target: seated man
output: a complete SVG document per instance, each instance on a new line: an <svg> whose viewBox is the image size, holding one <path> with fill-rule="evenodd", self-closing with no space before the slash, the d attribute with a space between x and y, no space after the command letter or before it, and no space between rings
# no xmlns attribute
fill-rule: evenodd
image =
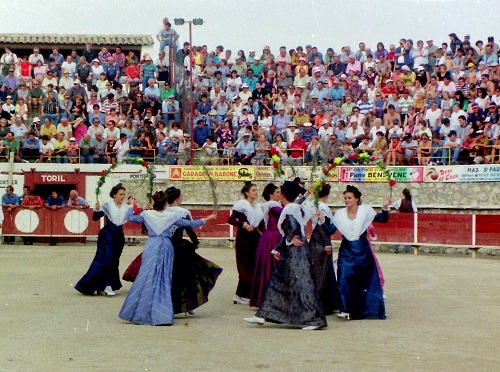
<svg viewBox="0 0 500 372"><path fill-rule="evenodd" d="M169 165L175 164L175 158L172 153L173 149L173 144L171 138L166 136L164 132L157 133L157 140L156 147L157 151L156 160L158 164L171 164Z"/></svg>
<svg viewBox="0 0 500 372"><path fill-rule="evenodd" d="M401 165L405 165L412 166L414 165L415 158L416 156L416 152L418 145L417 141L414 140L412 136L409 133L404 136L403 140L399 146L405 151L401 154L397 154L399 155L399 161Z"/></svg>
<svg viewBox="0 0 500 372"><path fill-rule="evenodd" d="M251 160L255 154L255 146L254 142L250 140L251 135L248 133L243 134L243 141L239 142L237 146L236 145L237 154L235 158L235 161L240 164L249 165L251 164Z"/></svg>
<svg viewBox="0 0 500 372"><path fill-rule="evenodd" d="M44 203L41 197L36 194L35 190L29 190L27 195L23 200L21 204L21 208L33 209L37 209L43 207ZM30 237L23 237L24 243L24 245L33 245L33 236L28 236Z"/></svg>
<svg viewBox="0 0 500 372"><path fill-rule="evenodd" d="M42 137L41 135L41 142L40 146L39 161L40 163L47 162L49 163L52 162L51 158L53 154L54 150L53 144L49 142L49 138L47 135L43 135Z"/></svg>
<svg viewBox="0 0 500 372"><path fill-rule="evenodd" d="M452 165L458 164L458 160L463 144L461 139L457 137L457 133L455 130L451 130L448 134L448 138L443 146L442 153L442 157L441 164L448 164L448 160L451 160Z"/></svg>
<svg viewBox="0 0 500 372"><path fill-rule="evenodd" d="M40 148L40 143L39 139L35 137L35 133L34 132L30 132L27 139L24 141L22 155L23 160L27 162L36 162L39 160Z"/></svg>
<svg viewBox="0 0 500 372"><path fill-rule="evenodd" d="M83 137L78 143L80 151L80 163L82 164L87 163L91 164L95 162L93 157L95 146L94 142L91 138L89 134L88 133L83 136Z"/></svg>
<svg viewBox="0 0 500 372"><path fill-rule="evenodd" d="M302 140L301 135L297 130L294 135L293 139L290 144L289 151L289 156L286 163L293 165L302 165L304 160L306 149L307 151L307 146L303 139Z"/></svg>
<svg viewBox="0 0 500 372"><path fill-rule="evenodd" d="M66 146L69 142L63 137L65 136L64 132L59 132L58 134L57 132L57 137L56 141L53 142L54 152L56 158L56 162L59 163L68 163L69 161L66 150Z"/></svg>

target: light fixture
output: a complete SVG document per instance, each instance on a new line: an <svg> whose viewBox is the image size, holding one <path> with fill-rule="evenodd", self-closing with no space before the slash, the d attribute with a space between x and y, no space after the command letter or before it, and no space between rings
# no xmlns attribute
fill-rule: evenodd
<svg viewBox="0 0 500 372"><path fill-rule="evenodd" d="M193 19L192 23L195 25L203 25L203 21L204 23L203 19L199 18L194 18L196 19Z"/></svg>
<svg viewBox="0 0 500 372"><path fill-rule="evenodd" d="M175 18L174 20L174 24L178 26L182 26L185 22L183 18Z"/></svg>

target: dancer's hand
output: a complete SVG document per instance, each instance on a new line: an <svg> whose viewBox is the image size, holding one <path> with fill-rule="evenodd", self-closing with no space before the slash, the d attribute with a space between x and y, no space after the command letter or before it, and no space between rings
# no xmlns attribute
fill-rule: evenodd
<svg viewBox="0 0 500 372"><path fill-rule="evenodd" d="M323 212L318 209L316 211L316 215L321 225L322 224L325 222L325 217L323 213Z"/></svg>
<svg viewBox="0 0 500 372"><path fill-rule="evenodd" d="M383 208L384 210L388 210L390 205L392 205L392 200L390 198L386 198L383 203Z"/></svg>
<svg viewBox="0 0 500 372"><path fill-rule="evenodd" d="M280 253L278 252L277 252L273 254L275 260L278 261L279 261L280 257Z"/></svg>
<svg viewBox="0 0 500 372"><path fill-rule="evenodd" d="M212 220L216 219L217 215L217 213L213 212L215 213L213 213L210 215L204 218L205 223L206 223Z"/></svg>
<svg viewBox="0 0 500 372"><path fill-rule="evenodd" d="M95 208L96 211L100 209L100 204L101 203L97 202L96 201Z"/></svg>
<svg viewBox="0 0 500 372"><path fill-rule="evenodd" d="M326 247L325 250L326 255L329 256L332 254L332 247Z"/></svg>
<svg viewBox="0 0 500 372"><path fill-rule="evenodd" d="M243 227L249 232L253 232L254 231L254 227L248 223L245 223Z"/></svg>
<svg viewBox="0 0 500 372"><path fill-rule="evenodd" d="M292 244L296 247L300 247L299 246L303 245L303 243L300 239L299 236L294 236L292 240Z"/></svg>

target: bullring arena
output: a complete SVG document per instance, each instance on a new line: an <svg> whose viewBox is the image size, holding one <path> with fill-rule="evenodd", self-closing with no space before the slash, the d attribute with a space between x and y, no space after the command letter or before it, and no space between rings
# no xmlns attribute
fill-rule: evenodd
<svg viewBox="0 0 500 372"><path fill-rule="evenodd" d="M481 205L470 206L469 213L437 214L432 204L444 201L429 199L425 190L437 184L397 184L395 194L403 187L412 187L420 210L416 228L414 216L403 218L392 212L393 224L386 227L375 223L378 235L377 254L385 274L387 321L343 321L328 315L329 327L323 331L310 333L283 326L266 325L259 327L246 324L241 318L253 315L255 310L243 305L234 305L231 300L237 278L232 241L232 230L226 223L234 189L241 188L241 179L218 182L219 215L215 224L197 231L203 242L198 252L224 269L208 302L194 315L178 315L172 327L154 327L131 325L119 319L117 315L130 285L127 281L114 298L82 296L72 287L86 269L95 252L95 235L100 226L89 219L69 217L65 209L56 211L57 216L40 216L34 230L40 235L33 246L2 245L1 303L2 345L0 351L0 368L4 370L288 370L491 370L495 370L500 360L494 346L500 335L497 315L500 304L497 292L499 278L497 245L499 232L481 220L481 216L490 216L485 222L495 221L494 210L481 210ZM52 183L51 188L70 185L94 203L93 186L101 174L100 169L70 171L68 166L56 174L40 165L36 173L24 164L16 164L8 184L14 184L16 192L23 184ZM209 182L205 180L193 181L171 180L171 168L158 166L154 189L164 188L171 183L181 186L185 196L184 204L193 209L194 217L206 215L213 205ZM122 165L103 186L103 194L117 181L124 181L128 193L136 193L142 206L146 201L143 166ZM35 222L6 214L3 234L28 235ZM126 228L126 236L136 236L142 244L124 249L120 265L121 272L141 250L144 237L137 228ZM376 206L381 192L388 192L386 184L364 182L359 184L366 197L365 202ZM340 191L344 186L341 182L333 181L339 191L332 193L331 201L333 210L341 204ZM476 182L465 191L487 188L493 184ZM57 246L47 246L51 234L59 238ZM394 242L401 242L401 253L394 254ZM409 253L403 251L404 242L413 247ZM434 233L440 223L443 233ZM256 180L259 187L268 181ZM55 211L43 210L36 213L51 213ZM444 229L447 220L451 227ZM72 210L72 214L86 212Z"/></svg>

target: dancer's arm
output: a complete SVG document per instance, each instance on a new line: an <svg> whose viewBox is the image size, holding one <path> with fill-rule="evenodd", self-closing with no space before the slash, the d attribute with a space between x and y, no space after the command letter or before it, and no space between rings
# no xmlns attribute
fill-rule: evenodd
<svg viewBox="0 0 500 372"><path fill-rule="evenodd" d="M174 224L180 227L185 227L183 228L192 227L190 228L198 227L203 225L211 220L215 219L217 215L218 214L214 213L204 218L197 220L189 220L181 218L177 220Z"/></svg>
<svg viewBox="0 0 500 372"><path fill-rule="evenodd" d="M105 215L103 211L101 210L100 209L100 205L98 201L95 206L92 218L93 221L97 221Z"/></svg>
<svg viewBox="0 0 500 372"><path fill-rule="evenodd" d="M143 218L142 213L140 214L134 214L133 208L129 208L127 211L127 213L126 218L127 222L138 223L144 223L144 216Z"/></svg>
<svg viewBox="0 0 500 372"><path fill-rule="evenodd" d="M337 230L336 226L332 223L328 217L325 217L325 222L321 225L326 235L329 236L333 235ZM330 241L331 243L331 240Z"/></svg>
<svg viewBox="0 0 500 372"><path fill-rule="evenodd" d="M286 245L300 245L304 243L305 239L302 235L301 227L298 221L291 215L287 215L281 226L282 229L285 233L284 237Z"/></svg>
<svg viewBox="0 0 500 372"><path fill-rule="evenodd" d="M387 223L389 219L389 208L392 203L392 201L388 198L384 200L383 206L383 210L375 215L373 222L377 222L382 223Z"/></svg>

